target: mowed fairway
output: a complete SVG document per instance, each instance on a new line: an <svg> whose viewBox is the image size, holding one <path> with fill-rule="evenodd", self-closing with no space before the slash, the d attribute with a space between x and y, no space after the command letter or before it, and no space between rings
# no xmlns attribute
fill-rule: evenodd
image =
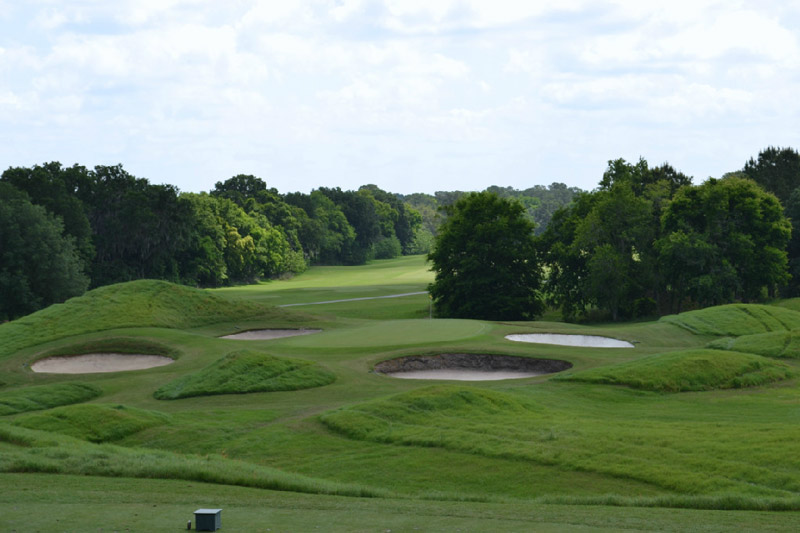
<svg viewBox="0 0 800 533"><path fill-rule="evenodd" d="M795 531L800 520L800 363L791 348L800 317L792 301L777 307L726 306L646 323L583 326L553 322L497 323L481 321L428 319L428 297L421 295L321 304L317 302L420 292L433 277L420 256L355 267L316 267L293 279L212 291L181 290L174 294L155 282L137 282L136 289L104 290L0 327L0 525L8 531L180 531L198 507L223 508L223 531ZM373 372L374 364L395 357L443 353L515 355L569 361L573 368L557 375L470 383L395 379ZM35 374L29 365L43 357L95 352L155 353L176 359L166 367L105 374ZM580 333L628 340L635 348L592 348L529 344L507 341L505 335L522 333ZM313 327L321 333L270 340L232 340L219 337L239 330ZM76 320L76 309L98 321ZM138 291L162 297L137 298Z"/></svg>

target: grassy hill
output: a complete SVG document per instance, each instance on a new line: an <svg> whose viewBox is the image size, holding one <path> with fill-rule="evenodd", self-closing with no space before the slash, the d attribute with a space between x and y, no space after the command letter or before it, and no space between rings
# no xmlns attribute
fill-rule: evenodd
<svg viewBox="0 0 800 533"><path fill-rule="evenodd" d="M56 339L93 332L120 328L153 327L183 329L218 323L262 317L286 321L294 318L291 312L246 301L231 301L205 291L161 281L151 280L140 280L97 288L62 304L57 304L12 322L0 325L0 358L8 356L23 348L40 344Z"/></svg>

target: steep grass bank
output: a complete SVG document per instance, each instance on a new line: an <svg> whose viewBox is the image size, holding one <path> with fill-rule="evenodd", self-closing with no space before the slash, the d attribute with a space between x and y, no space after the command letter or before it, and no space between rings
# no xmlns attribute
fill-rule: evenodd
<svg viewBox="0 0 800 533"><path fill-rule="evenodd" d="M64 337L111 329L134 327L155 327L183 329L218 323L261 317L281 322L297 322L305 319L296 313L246 301L232 301L201 290L162 281L148 280L140 280L97 288L62 304L57 304L12 322L0 325L0 358L8 356L21 349Z"/></svg>
<svg viewBox="0 0 800 533"><path fill-rule="evenodd" d="M661 317L661 321L676 325L696 334L703 335L726 336L738 336L756 334L777 331L785 331L800 328L800 312L781 307L755 304L730 304Z"/></svg>

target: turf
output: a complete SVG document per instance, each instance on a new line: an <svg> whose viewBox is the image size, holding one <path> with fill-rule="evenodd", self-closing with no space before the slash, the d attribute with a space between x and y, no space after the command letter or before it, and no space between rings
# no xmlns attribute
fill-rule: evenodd
<svg viewBox="0 0 800 533"><path fill-rule="evenodd" d="M489 331L489 327L484 323L477 321L452 319L448 320L422 320L387 320L342 330L338 330L311 336L294 337L281 342L287 346L309 348L317 348L321 347L334 348L396 346L439 343L456 341L478 336Z"/></svg>
<svg viewBox="0 0 800 533"><path fill-rule="evenodd" d="M678 315L669 315L661 318L660 320L683 328L700 335L731 336L738 336L777 331L786 331L800 327L800 312L789 309L773 306L754 304L731 304L682 313Z"/></svg>
<svg viewBox="0 0 800 533"><path fill-rule="evenodd" d="M779 349L782 337L751 340L742 334L790 331L798 314L789 305L726 307L651 322L582 325L540 321L507 323L427 319L427 295L275 308L263 304L307 304L341 298L375 296L423 291L431 276L421 256L355 267L315 267L293 279L212 291L180 290L159 296L147 281L120 299L113 291L85 306L58 306L43 314L51 322L39 333L34 317L0 326L0 395L21 393L36 413L9 412L0 422L0 477L4 526L36 530L157 530L185 528L187 516L198 507L225 507L225 530L252 526L293 531L462 530L466 531L659 530L794 530L800 506L800 450L797 445L800 393L795 373L800 362ZM394 379L371 372L377 362L402 356L440 353L488 353L567 360L574 376L616 372L615 380L626 373L654 390L544 377L464 384ZM176 359L172 365L141 371L83 375L79 380L95 393L65 400L66 408L43 401L75 377L30 372L30 362L47 354L113 349L167 354ZM272 380L238 360L222 369L226 353L254 353L273 370L293 360L336 377L324 387L217 395L235 381L240 391ZM635 349L594 349L507 342L507 333L550 333L596 334L633 341ZM320 335L248 342L217 338L234 330L290 327L324 329ZM188 383L208 394L161 402L154 391ZM23 348L6 351L7 341L19 342L18 331L27 331ZM688 383L701 390L671 394ZM306 382L285 371L277 379ZM730 351L705 349L714 340ZM760 355L784 356L781 362Z"/></svg>
<svg viewBox="0 0 800 533"><path fill-rule="evenodd" d="M40 410L87 401L99 396L103 393L99 387L81 383L60 383L56 384L27 387L0 392L0 416L4 416L23 412Z"/></svg>
<svg viewBox="0 0 800 533"><path fill-rule="evenodd" d="M61 407L44 412L24 415L15 419L14 424L27 428L59 433L96 443L115 441L147 428L168 423L169 417L161 413L117 405L82 404Z"/></svg>
<svg viewBox="0 0 800 533"><path fill-rule="evenodd" d="M796 374L790 367L754 354L719 350L703 349L663 353L612 366L592 369L558 376L553 379L594 383L629 386L637 389L666 392L699 391L718 389L751 387L791 378Z"/></svg>
<svg viewBox="0 0 800 533"><path fill-rule="evenodd" d="M240 320L255 317L268 317L274 320L291 321L294 317L292 312L266 307L257 303L242 301L231 301L200 290L161 281L139 280L99 288L61 304L57 304L15 321L0 325L0 357L6 357L21 349L64 337L105 330L135 327L189 328L210 324Z"/></svg>
<svg viewBox="0 0 800 533"><path fill-rule="evenodd" d="M251 350L243 350L230 353L207 367L194 373L188 374L161 387L153 395L160 400L170 400L200 396L280 391L290 391L322 386L332 383L335 379L335 375L317 363L295 359L273 357L267 353Z"/></svg>

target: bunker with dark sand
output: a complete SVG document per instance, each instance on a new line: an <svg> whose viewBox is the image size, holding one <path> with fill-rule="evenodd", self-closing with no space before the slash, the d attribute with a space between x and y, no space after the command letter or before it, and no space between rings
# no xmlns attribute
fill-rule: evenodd
<svg viewBox="0 0 800 533"><path fill-rule="evenodd" d="M319 329L262 329L260 330L250 330L219 337L224 339L247 340L267 340L313 334L323 331Z"/></svg>
<svg viewBox="0 0 800 533"><path fill-rule="evenodd" d="M634 348L633 344L627 341L605 337L592 335L563 334L541 333L533 334L514 334L508 335L504 338L511 341L567 346L599 348Z"/></svg>
<svg viewBox="0 0 800 533"><path fill-rule="evenodd" d="M104 373L148 369L167 365L173 363L173 359L165 356L155 355L111 353L94 353L71 356L54 356L36 361L31 366L31 370L38 373L73 374Z"/></svg>
<svg viewBox="0 0 800 533"><path fill-rule="evenodd" d="M439 354L431 355L407 356L378 363L375 367L375 372L403 379L426 379L472 381L483 381L526 378L558 372L571 368L572 364L566 361L491 354Z"/></svg>

